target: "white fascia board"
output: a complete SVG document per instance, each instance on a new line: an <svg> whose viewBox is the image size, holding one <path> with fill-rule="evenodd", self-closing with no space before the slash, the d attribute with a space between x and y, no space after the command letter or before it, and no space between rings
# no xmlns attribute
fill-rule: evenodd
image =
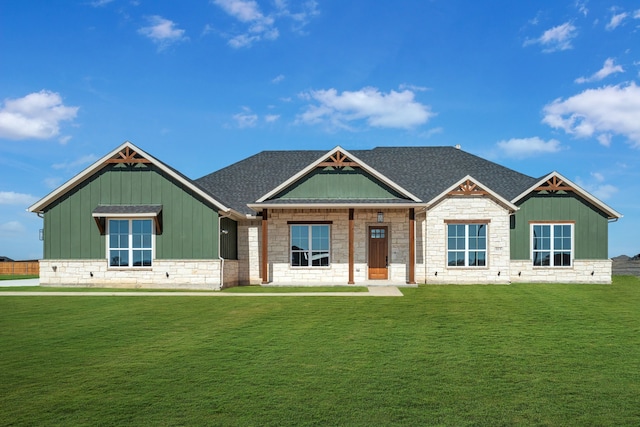
<svg viewBox="0 0 640 427"><path fill-rule="evenodd" d="M366 209L378 209L409 208L415 208L426 207L427 205L423 203L364 203L360 204L356 203L289 203L285 204L281 203L275 203L271 204L267 203L256 203L247 205L249 208L257 212L263 209L347 209L351 208Z"/></svg>
<svg viewBox="0 0 640 427"><path fill-rule="evenodd" d="M491 198L509 210L514 212L520 209L513 203L504 198L476 179L470 175L466 175L465 177L460 180L449 187L426 204L430 208L437 204L448 196L448 193L460 187L460 185L468 180L472 182L478 186L482 188L482 190L487 192Z"/></svg>
<svg viewBox="0 0 640 427"><path fill-rule="evenodd" d="M529 188L512 200L512 203L516 203L531 193L537 188L546 183L547 181L555 176L574 189L579 195L587 200L607 214L610 219L618 219L624 216L579 186L556 171L553 171L541 179Z"/></svg>
<svg viewBox="0 0 640 427"><path fill-rule="evenodd" d="M327 158L339 151L343 153L354 162L358 163L361 168L392 188L400 193L417 202L422 202L419 198L378 172L374 169L358 158L339 146L336 147L323 155L318 159L266 194L258 199L256 203L262 202L277 194L281 191L301 178L314 169Z"/></svg>
<svg viewBox="0 0 640 427"><path fill-rule="evenodd" d="M126 147L130 148L172 177L186 186L224 212L228 212L231 210L213 198L208 194L190 182L160 161L151 156L130 142L126 140L124 143L101 158L76 175L68 181L35 203L27 209L30 212L42 213L44 208L59 197L65 194L83 181L88 177L99 170L104 167L104 163Z"/></svg>

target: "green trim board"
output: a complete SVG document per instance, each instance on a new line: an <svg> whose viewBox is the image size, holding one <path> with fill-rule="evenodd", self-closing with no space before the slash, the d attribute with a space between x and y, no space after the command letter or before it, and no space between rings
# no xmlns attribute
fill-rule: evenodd
<svg viewBox="0 0 640 427"><path fill-rule="evenodd" d="M105 258L105 236L101 234L92 216L93 210L99 205L118 205L151 204L163 205L162 220L164 225L162 234L156 236L155 259L212 259L218 257L218 214L216 208L207 202L156 166L151 164L138 164L131 166L121 164L106 165L98 172L88 177L64 195L49 205L44 212L44 259L94 259Z"/></svg>
<svg viewBox="0 0 640 427"><path fill-rule="evenodd" d="M531 259L530 222L571 221L575 223L574 229L575 245L574 255L575 259L608 259L608 221L607 214L573 192L564 194L553 193L547 194L534 193L518 202L519 208L514 215L511 226L510 235L511 259L516 260Z"/></svg>

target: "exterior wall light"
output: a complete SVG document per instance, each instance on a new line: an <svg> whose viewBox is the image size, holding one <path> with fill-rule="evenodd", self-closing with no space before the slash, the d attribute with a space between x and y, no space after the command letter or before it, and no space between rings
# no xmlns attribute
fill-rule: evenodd
<svg viewBox="0 0 640 427"><path fill-rule="evenodd" d="M377 222L380 223L384 222L384 213L382 212L378 212L377 215Z"/></svg>

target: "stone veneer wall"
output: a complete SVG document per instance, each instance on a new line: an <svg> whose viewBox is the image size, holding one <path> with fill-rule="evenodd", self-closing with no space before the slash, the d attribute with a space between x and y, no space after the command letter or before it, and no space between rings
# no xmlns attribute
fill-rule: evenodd
<svg viewBox="0 0 640 427"><path fill-rule="evenodd" d="M274 284L348 284L348 209L288 209L276 210L269 210L269 261L270 282ZM367 258L368 254L368 227L372 225L385 225L389 227L389 281L405 283L408 275L408 209L384 210L384 223L376 223L378 210L368 209L354 211L354 280L357 284L368 280ZM303 221L331 221L330 266L319 268L291 267L289 259L290 237L288 220Z"/></svg>
<svg viewBox="0 0 640 427"><path fill-rule="evenodd" d="M421 222L424 247L420 249L425 253L425 264L417 264L416 278L418 282L440 284L508 284L510 280L510 254L509 211L488 197L468 196L456 196L445 199L426 212L426 222ZM473 221L485 219L490 220L488 224L487 245L487 267L448 267L447 262L447 225L444 220L466 220Z"/></svg>
<svg viewBox="0 0 640 427"><path fill-rule="evenodd" d="M47 286L109 287L118 288L194 289L220 290L220 260L154 260L152 268L130 269L114 269L108 268L106 259L97 259L93 260L40 260L40 285ZM225 263L225 287L238 284L238 261L228 259Z"/></svg>
<svg viewBox="0 0 640 427"><path fill-rule="evenodd" d="M514 283L580 283L611 284L612 262L609 258L605 260L574 260L572 267L534 267L531 260L515 260L511 261L511 281Z"/></svg>
<svg viewBox="0 0 640 427"><path fill-rule="evenodd" d="M261 284L260 260L261 256L261 220L248 220L238 222L238 284L242 285L257 284Z"/></svg>

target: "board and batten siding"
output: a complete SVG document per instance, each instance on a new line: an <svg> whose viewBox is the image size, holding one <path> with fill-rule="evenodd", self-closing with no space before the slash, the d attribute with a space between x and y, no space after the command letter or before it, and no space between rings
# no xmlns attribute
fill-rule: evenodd
<svg viewBox="0 0 640 427"><path fill-rule="evenodd" d="M218 214L216 209L156 167L148 164L139 164L132 167L121 164L108 165L47 207L44 214L44 259L93 259L106 258L106 245L105 236L100 234L91 212L99 205L133 205L162 204L162 234L156 236L155 259L216 259L218 255Z"/></svg>
<svg viewBox="0 0 640 427"><path fill-rule="evenodd" d="M359 168L346 167L341 169L328 168L316 169L271 199L293 200L300 199L404 199L401 195L371 175Z"/></svg>
<svg viewBox="0 0 640 427"><path fill-rule="evenodd" d="M585 200L573 193L566 194L533 194L518 204L520 209L515 213L515 224L512 223L511 232L511 260L523 260L531 258L531 247L530 222L575 221L574 234L575 240L574 259L608 259L608 220L606 215Z"/></svg>

